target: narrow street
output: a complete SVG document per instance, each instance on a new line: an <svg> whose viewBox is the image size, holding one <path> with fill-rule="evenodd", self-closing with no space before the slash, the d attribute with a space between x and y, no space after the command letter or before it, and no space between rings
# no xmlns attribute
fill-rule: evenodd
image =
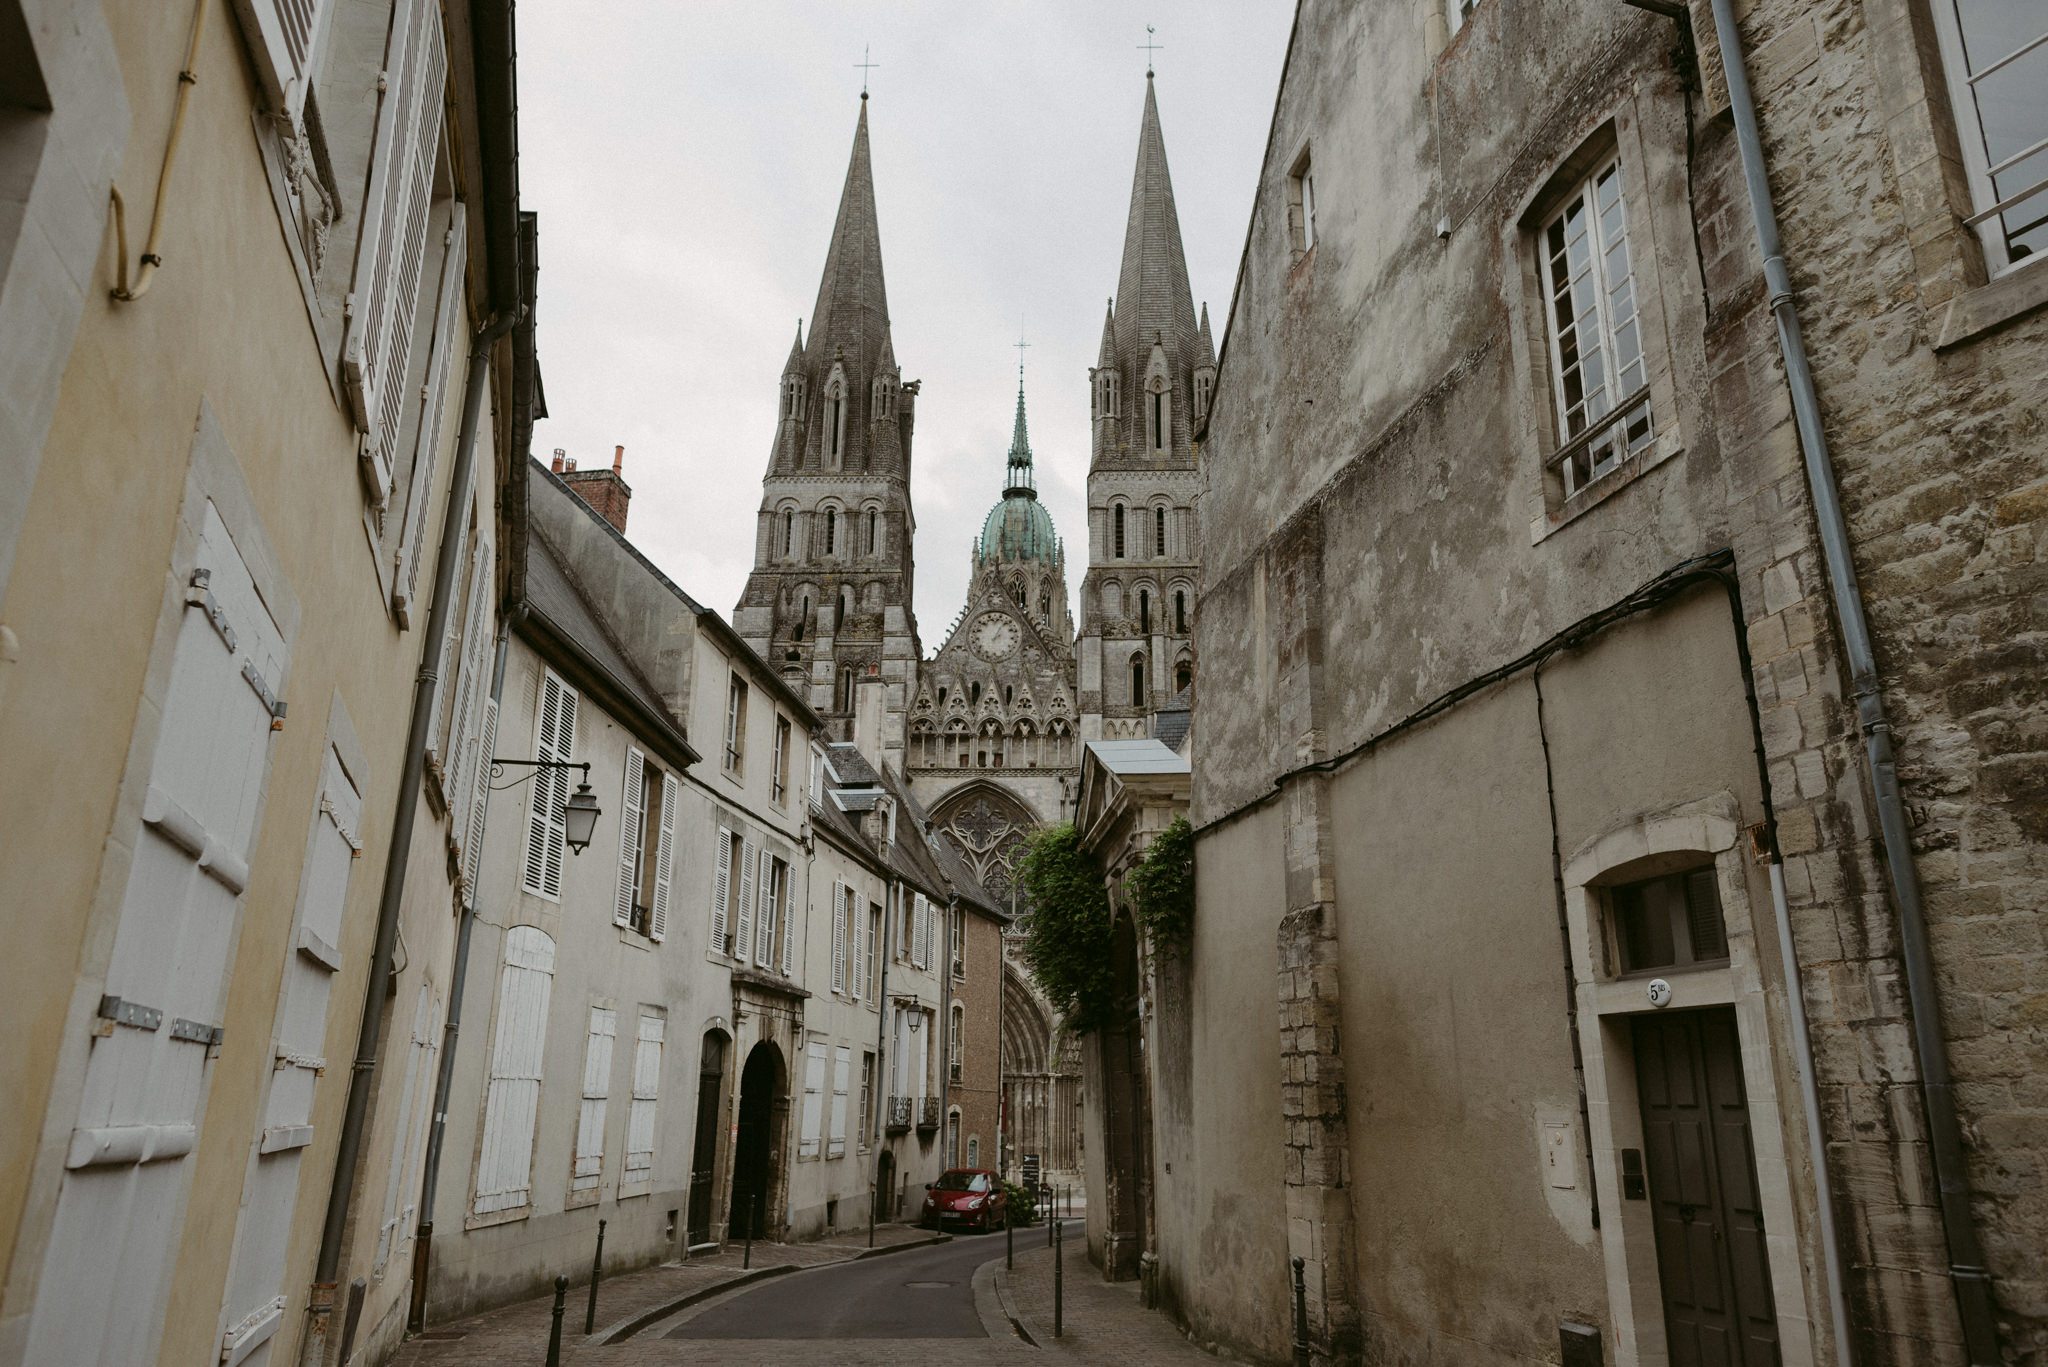
<svg viewBox="0 0 2048 1367"><path fill-rule="evenodd" d="M948 1243L896 1255L836 1265L779 1278L708 1305L698 1313L685 1312L673 1325L648 1330L644 1336L683 1340L922 1339L987 1339L991 1333L975 1310L975 1270L1003 1253L1002 1236L966 1235ZM1016 1339L1006 1323L998 1322L1004 1338Z"/></svg>

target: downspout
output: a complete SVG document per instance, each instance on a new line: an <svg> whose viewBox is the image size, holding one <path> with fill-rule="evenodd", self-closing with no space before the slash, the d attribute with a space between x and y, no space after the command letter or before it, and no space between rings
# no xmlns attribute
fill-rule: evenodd
<svg viewBox="0 0 2048 1367"><path fill-rule="evenodd" d="M475 918L475 890L472 886L464 897L449 991L449 1000L424 1163L413 1261L411 1299L408 1314L408 1331L416 1334L423 1331L439 1169L445 1136L446 1115L465 996L466 978ZM509 643L509 629L499 632L490 697L492 704L500 703ZM487 830L489 788L486 784L485 823L477 838L481 840ZM488 764L489 755L478 755L478 764ZM483 866L479 855L479 877Z"/></svg>
<svg viewBox="0 0 2048 1367"><path fill-rule="evenodd" d="M310 1346L323 1340L341 1257L343 1239L377 1061L378 1048L419 797L434 694L438 684L457 562L462 556L473 498L477 438L493 346L519 318L517 312L494 316L474 334L455 467L446 509L422 654L416 678L410 730L399 785L381 898L374 951L314 1278Z"/></svg>
<svg viewBox="0 0 2048 1367"><path fill-rule="evenodd" d="M942 1172L953 1165L953 1160L949 1150L951 1131L950 1092L952 1048L951 1028L953 979L952 974L952 946L954 942L955 918L959 914L957 897L950 897L948 905L948 927L941 945L940 985L938 1005L942 1021L941 1076L939 1145L941 1150Z"/></svg>
<svg viewBox="0 0 2048 1367"><path fill-rule="evenodd" d="M1996 1367L2000 1357L1988 1272L1970 1210L1971 1194L1943 1036L1935 977L1894 758L1891 728L1884 713L1872 643L1851 553L1849 533L1838 492L1779 235L1732 0L1711 0L1744 177L1747 185L1768 294L1775 321L1865 748L1891 888L1898 904L1901 944L1930 1141L1953 1283L1967 1355L1972 1367ZM1788 979L1797 972L1788 961Z"/></svg>
<svg viewBox="0 0 2048 1367"><path fill-rule="evenodd" d="M900 885L892 881L885 892L886 911L880 950L882 957L878 1004L877 1047L873 1093L879 1103L874 1106L870 1121L873 1127L870 1137L873 1153L870 1212L870 1246L873 1247L873 1231L880 1200L880 1163L886 1126L885 1110L892 1098L885 1088L888 1078L886 1046L891 1007L888 991L888 982L892 931L898 916Z"/></svg>

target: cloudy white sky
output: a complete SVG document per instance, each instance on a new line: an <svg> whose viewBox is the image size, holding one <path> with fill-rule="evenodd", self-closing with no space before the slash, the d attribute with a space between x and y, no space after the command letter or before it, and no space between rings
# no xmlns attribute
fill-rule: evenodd
<svg viewBox="0 0 2048 1367"><path fill-rule="evenodd" d="M540 216L539 346L550 416L536 427L535 453L562 448L587 467L625 445L632 540L686 590L729 617L747 575L782 366L798 319L813 306L857 120L863 45L872 46L870 141L895 349L905 379L921 379L913 468L919 626L927 651L936 650L964 598L971 541L1000 490L1013 413L1020 324L1028 342L1026 385L1041 494L1068 544L1070 594L1085 567L1084 486L1088 456L1088 373L1117 276L1143 99L1146 23L1154 24L1161 118L1196 302L1208 301L1220 343L1292 14L1287 0L1182 0L1148 9L1122 3L643 3L531 0L519 8L522 197Z"/></svg>

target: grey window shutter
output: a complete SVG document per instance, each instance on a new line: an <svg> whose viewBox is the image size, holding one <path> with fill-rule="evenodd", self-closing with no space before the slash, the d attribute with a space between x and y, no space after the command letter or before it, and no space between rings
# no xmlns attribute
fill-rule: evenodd
<svg viewBox="0 0 2048 1367"><path fill-rule="evenodd" d="M846 933L845 896L846 888L843 883L835 882L833 892L832 950L833 954L833 992L844 992L846 987L845 978L845 939Z"/></svg>
<svg viewBox="0 0 2048 1367"><path fill-rule="evenodd" d="M297 125L317 68L318 56L334 6L333 0L236 0L235 7L267 106Z"/></svg>
<svg viewBox="0 0 2048 1367"><path fill-rule="evenodd" d="M382 508L389 498L392 468L390 449L399 428L436 161L441 138L446 59L439 0L398 0L387 48L384 80L343 349L343 371L357 426L364 433L363 456L373 503Z"/></svg>
<svg viewBox="0 0 2048 1367"><path fill-rule="evenodd" d="M397 549L393 589L393 610L401 626L410 628L419 605L417 598L419 571L427 528L455 358L465 354L468 340L464 282L467 249L466 212L462 202L452 203L446 250L443 257L436 320L410 482Z"/></svg>
<svg viewBox="0 0 2048 1367"><path fill-rule="evenodd" d="M781 969L785 977L793 973L794 930L794 907L793 890L796 877L796 865L792 862L786 873L783 887Z"/></svg>
<svg viewBox="0 0 2048 1367"><path fill-rule="evenodd" d="M754 912L758 890L756 880L756 847L752 841L743 841L741 847L739 877L739 897L732 957L743 962L751 957Z"/></svg>
<svg viewBox="0 0 2048 1367"><path fill-rule="evenodd" d="M473 900L481 863L490 778L499 710L498 700L487 698L484 706L477 757L466 820L468 829L463 852L463 877L469 897Z"/></svg>
<svg viewBox="0 0 2048 1367"><path fill-rule="evenodd" d="M650 914L650 938L659 942L665 937L667 912L671 889L676 809L679 799L679 783L673 774L664 772L662 776L662 808L657 847L654 853L656 877Z"/></svg>
<svg viewBox="0 0 2048 1367"><path fill-rule="evenodd" d="M726 948L727 917L731 872L731 833L725 826L718 826L717 831L716 868L711 923L713 952L724 953Z"/></svg>
<svg viewBox="0 0 2048 1367"><path fill-rule="evenodd" d="M643 804L644 757L638 749L628 747L622 797L621 844L614 918L615 925L630 926L639 888L644 820Z"/></svg>

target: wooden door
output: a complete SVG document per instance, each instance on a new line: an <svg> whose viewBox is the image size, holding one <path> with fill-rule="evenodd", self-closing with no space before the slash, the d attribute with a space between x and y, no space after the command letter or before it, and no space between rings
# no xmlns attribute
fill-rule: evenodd
<svg viewBox="0 0 2048 1367"><path fill-rule="evenodd" d="M712 1031L703 1037L695 1133L690 1179L687 1230L688 1245L693 1247L711 1242L718 1134L722 1092L723 1060L725 1036Z"/></svg>
<svg viewBox="0 0 2048 1367"><path fill-rule="evenodd" d="M1779 1362L1778 1337L1734 1013L1725 1008L1634 1017L1633 1033L1652 1210L1670 1362L1677 1367L1772 1367Z"/></svg>

